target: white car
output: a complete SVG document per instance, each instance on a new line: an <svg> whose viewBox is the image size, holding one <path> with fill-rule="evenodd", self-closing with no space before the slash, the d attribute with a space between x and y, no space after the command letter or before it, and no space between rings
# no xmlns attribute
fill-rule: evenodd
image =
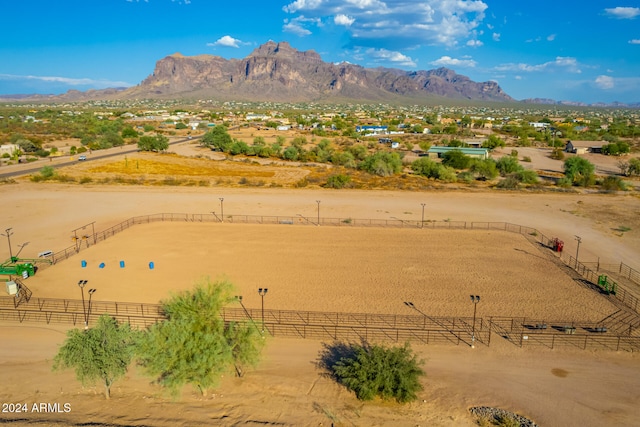
<svg viewBox="0 0 640 427"><path fill-rule="evenodd" d="M87 159L85 155L81 155L78 157L78 161L85 161Z"/></svg>

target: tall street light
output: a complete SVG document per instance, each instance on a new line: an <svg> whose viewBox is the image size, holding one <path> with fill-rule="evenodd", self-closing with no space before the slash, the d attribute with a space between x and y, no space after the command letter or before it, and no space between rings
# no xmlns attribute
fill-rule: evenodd
<svg viewBox="0 0 640 427"><path fill-rule="evenodd" d="M80 287L81 291L83 307L83 311L84 319L85 329L88 329L88 323L87 319L85 303L84 294L84 288L88 281L86 280L79 280L78 285Z"/></svg>
<svg viewBox="0 0 640 427"><path fill-rule="evenodd" d="M471 300L474 305L473 325L472 328L472 341L471 348L474 348L475 338L475 331L476 317L477 305L480 300L480 296L476 295L470 295Z"/></svg>
<svg viewBox="0 0 640 427"><path fill-rule="evenodd" d="M97 290L95 289L89 289L88 293L89 295L88 307L87 314L87 325L90 316L91 310L91 301L93 293Z"/></svg>
<svg viewBox="0 0 640 427"><path fill-rule="evenodd" d="M319 227L320 223L320 205L321 201L320 200L316 200L317 206L317 224Z"/></svg>
<svg viewBox="0 0 640 427"><path fill-rule="evenodd" d="M220 200L221 213L221 222L224 222L224 215L223 204L224 198L222 197L218 199Z"/></svg>
<svg viewBox="0 0 640 427"><path fill-rule="evenodd" d="M12 228L8 228L5 230L6 234L0 234L3 236L7 237L10 255L10 259L12 263L13 261L12 248L11 246L10 237L13 233L11 232Z"/></svg>
<svg viewBox="0 0 640 427"><path fill-rule="evenodd" d="M421 203L422 207L422 217L421 228L425 227L424 226L424 219L425 207L425 203Z"/></svg>
<svg viewBox="0 0 640 427"><path fill-rule="evenodd" d="M577 268L578 260L580 244L581 242L581 237L576 235L575 238L577 241L576 259L576 263L575 265L577 270Z"/></svg>
<svg viewBox="0 0 640 427"><path fill-rule="evenodd" d="M264 296L267 294L268 288L259 288L258 291L262 301L262 333L264 333L265 324L264 317Z"/></svg>

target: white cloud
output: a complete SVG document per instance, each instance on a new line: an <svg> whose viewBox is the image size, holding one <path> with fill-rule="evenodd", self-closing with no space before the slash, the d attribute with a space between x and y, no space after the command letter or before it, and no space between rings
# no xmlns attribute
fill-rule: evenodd
<svg viewBox="0 0 640 427"><path fill-rule="evenodd" d="M556 34L552 34L546 37L547 41L554 41L557 35Z"/></svg>
<svg viewBox="0 0 640 427"><path fill-rule="evenodd" d="M394 63L395 64L408 67L416 67L416 62L411 58L399 52L387 50L388 49L377 49L371 48L366 50L366 53L376 61L381 60Z"/></svg>
<svg viewBox="0 0 640 427"><path fill-rule="evenodd" d="M614 78L604 75L599 75L595 80L595 84L598 88L607 90L609 89L613 89L615 85L614 80Z"/></svg>
<svg viewBox="0 0 640 427"><path fill-rule="evenodd" d="M283 11L290 13L294 13L300 10L312 10L317 8L324 2L321 0L297 0L292 3L283 7Z"/></svg>
<svg viewBox="0 0 640 427"><path fill-rule="evenodd" d="M494 41L499 42L500 40L501 34L499 33L493 33L492 37Z"/></svg>
<svg viewBox="0 0 640 427"><path fill-rule="evenodd" d="M343 14L339 14L334 17L334 23L337 25L342 25L348 27L352 25L355 21L355 19Z"/></svg>
<svg viewBox="0 0 640 427"><path fill-rule="evenodd" d="M467 46L474 47L478 47L483 46L483 42L482 42L478 40L468 40L466 44Z"/></svg>
<svg viewBox="0 0 640 427"><path fill-rule="evenodd" d="M612 17L619 19L633 19L640 15L640 8L634 7L616 7L614 8L606 8L605 13Z"/></svg>
<svg viewBox="0 0 640 427"><path fill-rule="evenodd" d="M532 72L536 72L560 70L564 70L573 73L581 73L580 65L576 59L571 57L557 57L554 61L550 61L542 64L533 65L522 63L511 63L503 64L495 68L497 71L511 71Z"/></svg>
<svg viewBox="0 0 640 427"><path fill-rule="evenodd" d="M421 45L435 45L454 46L470 37L485 17L484 13L488 6L482 0L423 0L419 2L411 0L295 0L282 8L285 12L326 21L332 18L337 25L344 25L349 22L348 26L354 46L383 46L395 49L415 47Z"/></svg>
<svg viewBox="0 0 640 427"><path fill-rule="evenodd" d="M471 68L477 66L477 62L467 57L463 59L459 59L453 58L449 56L443 56L437 60L430 62L431 65L449 67L447 66L458 67L467 67Z"/></svg>
<svg viewBox="0 0 640 427"><path fill-rule="evenodd" d="M104 79L78 78L73 78L57 76L44 76L20 75L0 74L0 80L33 80L54 83L60 83L71 86L89 86L102 88L117 87L128 87L133 85L127 82L106 80Z"/></svg>
<svg viewBox="0 0 640 427"><path fill-rule="evenodd" d="M640 39L633 39L628 41L629 44L636 44L640 45Z"/></svg>
<svg viewBox="0 0 640 427"><path fill-rule="evenodd" d="M283 26L283 31L286 32L292 33L301 37L307 36L313 33L302 25L304 22L308 21L304 16L300 16L291 20L285 20L285 24Z"/></svg>
<svg viewBox="0 0 640 427"><path fill-rule="evenodd" d="M207 43L207 46L220 46L238 48L241 46L239 45L246 44L241 41L242 40L236 39L228 35L225 35L213 43Z"/></svg>

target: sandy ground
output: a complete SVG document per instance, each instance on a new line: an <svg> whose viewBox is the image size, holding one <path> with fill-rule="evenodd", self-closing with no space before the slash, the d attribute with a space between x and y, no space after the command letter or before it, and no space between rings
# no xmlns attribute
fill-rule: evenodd
<svg viewBox="0 0 640 427"><path fill-rule="evenodd" d="M637 425L639 368L637 354L524 348L520 349L505 341L493 340L491 347L441 346L416 346L417 351L426 361L425 389L417 402L404 406L379 402L362 403L326 378L314 367L322 344L315 341L272 339L267 346L263 363L243 379L226 378L216 394L203 399L188 387L179 401L172 401L134 369L114 387L112 401L104 401L100 388L84 388L73 380L73 372L51 373L51 359L64 338L64 326L0 323L0 403L70 403L70 413L0 413L0 421L10 421L12 425L150 425L154 426L241 425L308 425L471 426L467 408L479 405L495 406L520 413L544 425L582 426ZM548 310L548 315L606 315L611 308L559 277L528 242L517 235L497 232L445 231L341 228L189 223L166 228L167 223L137 226L27 280L37 296L73 296L78 278L91 280L104 300L120 295L130 275L139 283L123 300L152 300L167 297L172 289L191 286L193 276L227 274L246 296L248 306L258 307L257 287L268 283L270 308L388 312L403 310L401 300L410 298L434 314L469 310L468 303L458 303L457 292L464 299L477 288L482 296L482 316L505 311L498 299L513 300L524 294L530 305L507 304L512 310ZM100 231L132 216L163 212L205 213L220 210L220 197L224 198L224 215L316 215L318 199L322 217L421 219L421 203L425 203L425 219L460 221L505 221L535 227L548 235L563 238L568 252L576 251L574 235L581 235L580 259L636 264L640 250L640 199L623 195L478 192L435 192L421 193L266 189L90 187L22 183L0 187L3 203L0 218L1 229L11 227L14 253L23 245L21 256L30 257L45 249L58 250L71 245L71 231L85 225ZM446 288L424 278L433 266L455 261L456 284ZM535 286L506 280L524 274ZM152 271L145 267L152 256L158 267ZM632 228L623 234L614 230L622 224ZM285 271L297 254L300 264ZM101 272L94 266L101 261L108 264ZM119 259L126 260L126 269L117 269ZM361 270L349 268L352 263L365 264ZM554 277L553 295L546 277ZM81 269L80 259L88 260L87 268ZM443 269L433 272L438 278L447 271ZM495 256L503 262L489 263ZM334 281L336 288L326 289Z"/></svg>

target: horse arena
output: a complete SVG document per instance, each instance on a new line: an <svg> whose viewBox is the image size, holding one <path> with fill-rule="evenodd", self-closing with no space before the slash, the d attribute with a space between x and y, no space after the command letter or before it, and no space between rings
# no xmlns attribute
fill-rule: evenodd
<svg viewBox="0 0 640 427"><path fill-rule="evenodd" d="M481 295L477 317L523 317L543 320L571 322L596 322L616 311L616 307L593 291L577 284L543 252L552 252L520 234L498 230L478 230L328 226L288 224L255 224L169 221L134 225L94 245L88 238L79 253L42 270L27 282L35 297L45 298L78 299L80 294L77 284L78 279L88 280L89 287L97 289L94 301L157 303L174 293L191 288L203 278L231 280L247 308L259 308L261 303L257 288L269 288L264 302L267 308L283 310L411 315L416 313L403 302L410 301L420 311L429 316L470 317L473 308L468 295Z"/></svg>

